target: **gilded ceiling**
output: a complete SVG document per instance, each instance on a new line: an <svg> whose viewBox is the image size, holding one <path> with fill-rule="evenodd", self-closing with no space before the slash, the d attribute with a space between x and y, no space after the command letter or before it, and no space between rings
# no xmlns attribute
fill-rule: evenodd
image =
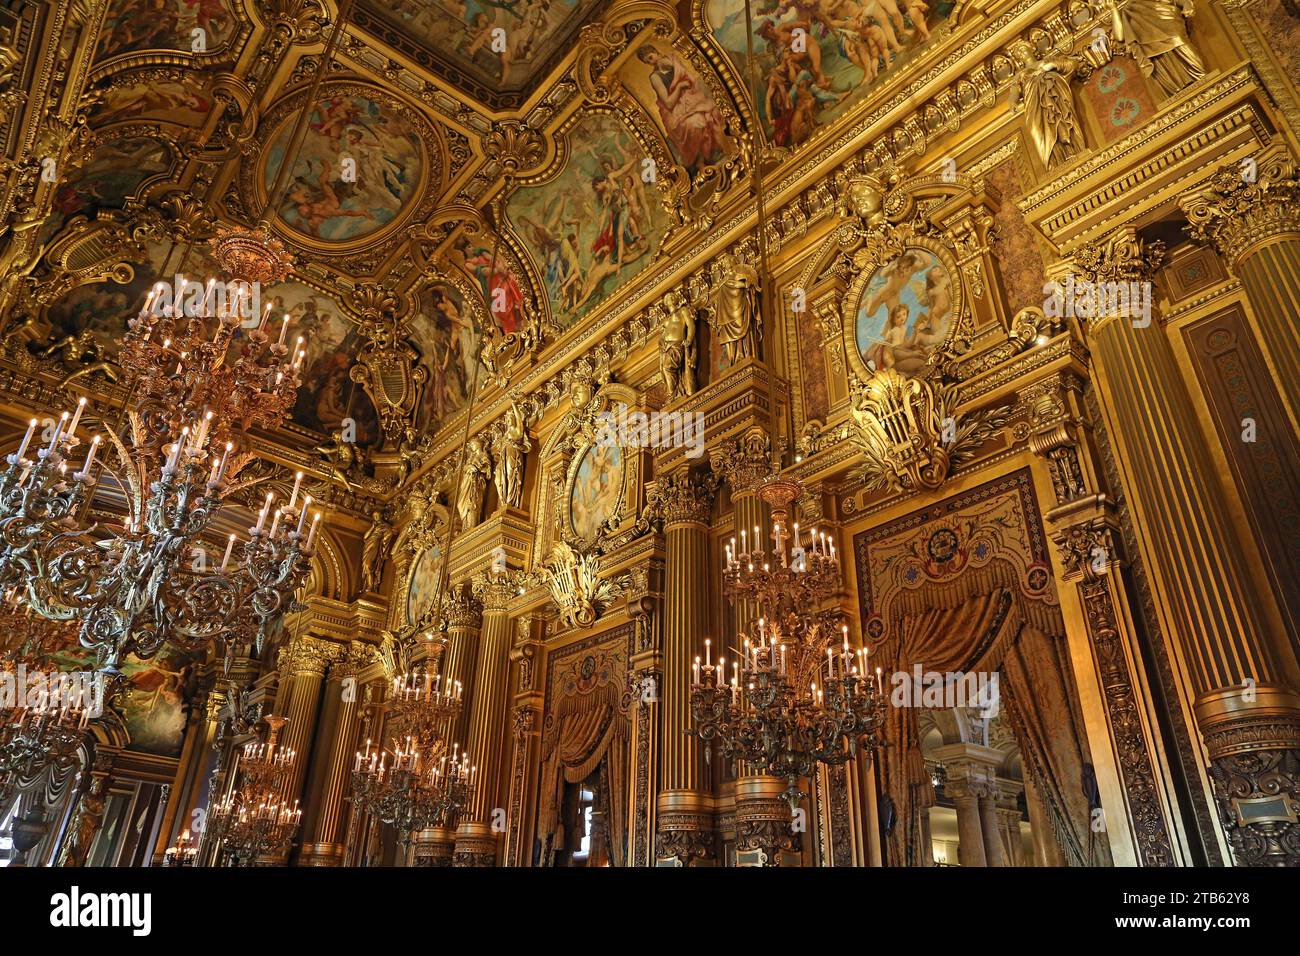
<svg viewBox="0 0 1300 956"><path fill-rule="evenodd" d="M83 163L60 181L52 215L40 230L46 264L83 265L72 281L35 298L28 349L44 360L100 358L95 375L107 375L120 330L158 276L209 274L208 240L220 225L266 223L296 256L293 274L263 295L304 336L307 374L286 442L327 457L339 430L352 427L364 453L349 473L359 490L384 496L442 440L438 433L467 402L481 353L497 386L611 317L650 305L631 295L750 202L748 130L756 114L771 157L817 151L814 143L944 33L950 1L890 0L755 4L754 70L746 69L743 5L738 1L606 3L601 0L363 0L345 12L346 27L326 73L312 89L337 9L314 0L111 0L83 111L93 135ZM406 395L385 398L362 386L358 357L389 337L392 327L417 368ZM293 134L308 95L313 96L299 142ZM804 30L812 47L792 42Z"/></svg>

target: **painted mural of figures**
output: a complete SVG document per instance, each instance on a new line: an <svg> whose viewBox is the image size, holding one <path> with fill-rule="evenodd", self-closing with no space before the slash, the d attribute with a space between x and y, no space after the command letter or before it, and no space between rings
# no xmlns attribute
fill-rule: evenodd
<svg viewBox="0 0 1300 956"><path fill-rule="evenodd" d="M488 475L491 470L491 462L481 443L477 438L472 438L466 447L462 476L457 498L457 510L463 530L474 527L478 522L486 489Z"/></svg>
<svg viewBox="0 0 1300 956"><path fill-rule="evenodd" d="M733 365L744 357L759 357L762 332L758 298L758 276L756 270L730 253L725 253L720 260L723 274L716 301L716 332L729 364Z"/></svg>
<svg viewBox="0 0 1300 956"><path fill-rule="evenodd" d="M661 50L651 43L636 50L636 57L651 68L650 83L655 93L661 121L678 160L692 177L721 158L725 148L724 121L713 99L691 66L674 52Z"/></svg>
<svg viewBox="0 0 1300 956"><path fill-rule="evenodd" d="M213 52L222 48L235 32L235 22L225 0L113 0L107 12L97 54L98 59L149 49L190 51L193 47L196 29L202 29L205 52Z"/></svg>
<svg viewBox="0 0 1300 956"><path fill-rule="evenodd" d="M521 286L505 258L499 251L495 260L491 249L483 247L471 248L462 238L458 248L459 253L464 256L464 269L477 280L488 308L501 331L507 334L517 330L523 323L523 308L524 298Z"/></svg>
<svg viewBox="0 0 1300 956"><path fill-rule="evenodd" d="M1194 0L1132 0L1121 9L1116 0L1107 0L1113 19L1115 39L1125 44L1144 74L1153 78L1166 95L1173 95L1206 75L1204 64L1188 38L1187 23L1194 11Z"/></svg>
<svg viewBox="0 0 1300 956"><path fill-rule="evenodd" d="M1050 52L1039 58L1026 40L1019 40L1009 48L1019 67L1012 80L1009 93L1012 107L1023 109L1030 136L1043 163L1049 169L1078 155L1084 147L1083 133L1075 112L1069 78L1075 69L1075 63L1068 57Z"/></svg>
<svg viewBox="0 0 1300 956"><path fill-rule="evenodd" d="M754 29L754 56L766 89L760 92L761 110L772 143L789 147L809 139L816 129L833 119L885 73L897 68L930 40L937 25L951 14L952 3L929 0L751 0ZM706 0L706 15L714 35L735 62L742 76L748 76L745 0Z"/></svg>

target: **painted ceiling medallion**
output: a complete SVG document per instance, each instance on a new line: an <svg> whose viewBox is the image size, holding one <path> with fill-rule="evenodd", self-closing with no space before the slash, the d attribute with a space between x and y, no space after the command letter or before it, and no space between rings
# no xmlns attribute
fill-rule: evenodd
<svg viewBox="0 0 1300 956"><path fill-rule="evenodd" d="M297 150L284 194L271 214L280 231L301 246L325 252L371 247L400 228L431 200L442 180L441 142L426 119L397 98L368 86L345 82L324 84L310 113L301 148ZM270 112L263 127L267 132L255 164L247 165L243 174L248 195L256 195L257 205L265 204L289 145L302 95L287 97Z"/></svg>

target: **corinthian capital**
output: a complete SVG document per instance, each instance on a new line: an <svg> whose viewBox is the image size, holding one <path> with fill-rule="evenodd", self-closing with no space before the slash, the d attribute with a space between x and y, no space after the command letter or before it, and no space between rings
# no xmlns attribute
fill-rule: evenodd
<svg viewBox="0 0 1300 956"><path fill-rule="evenodd" d="M1259 244L1280 235L1291 233L1300 234L1300 209L1295 205L1300 188L1297 181L1296 166L1285 146L1278 144L1267 149L1258 157L1250 157L1239 164L1225 167L1215 174L1207 186L1180 200L1180 204L1189 221L1187 231L1195 240L1210 244L1234 268Z"/></svg>
<svg viewBox="0 0 1300 956"><path fill-rule="evenodd" d="M343 657L346 652L343 648L332 642L304 635L280 650L277 660L278 669L288 676L306 676L323 677L329 665Z"/></svg>
<svg viewBox="0 0 1300 956"><path fill-rule="evenodd" d="M722 443L710 452L709 461L712 472L730 485L733 494L753 491L760 482L774 472L771 457L771 437L760 428L753 428L742 436Z"/></svg>
<svg viewBox="0 0 1300 956"><path fill-rule="evenodd" d="M1092 283L1150 282L1164 260L1165 246L1163 242L1147 242L1139 238L1133 228L1125 228L1111 234L1101 242L1081 247L1074 255L1071 264L1077 277Z"/></svg>
<svg viewBox="0 0 1300 956"><path fill-rule="evenodd" d="M482 623L483 605L475 595L471 582L467 581L450 589L443 599L442 614L448 627L480 628Z"/></svg>
<svg viewBox="0 0 1300 956"><path fill-rule="evenodd" d="M652 496L651 507L666 526L686 522L705 524L709 521L716 482L714 478L682 469L663 477L656 483Z"/></svg>

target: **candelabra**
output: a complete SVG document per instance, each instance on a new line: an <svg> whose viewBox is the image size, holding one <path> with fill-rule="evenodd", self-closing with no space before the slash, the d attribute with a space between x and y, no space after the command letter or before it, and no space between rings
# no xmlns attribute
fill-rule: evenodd
<svg viewBox="0 0 1300 956"><path fill-rule="evenodd" d="M166 642L190 650L225 640L229 647L261 646L308 575L316 524L303 536L309 498L298 506L298 483L288 505L277 510L269 532L264 525L271 498L235 567L230 564L233 535L219 570L194 560L226 498L240 486L235 478L254 456L235 452L236 441L251 428L278 425L292 408L305 352L299 336L290 361L287 314L279 319L279 337L272 342L270 306L254 316L254 285L245 281L196 283L177 277L174 290L162 283L154 287L139 314L129 322L118 360L129 377L134 404L125 436L107 432L114 460L100 464L127 494L127 515L107 536L78 522L95 485L93 466L101 438L93 439L82 469L68 480L66 462L86 400L59 420L48 445L29 462L25 456L36 421L0 481L0 587L25 587L34 606L46 616L81 618L80 643L97 651L101 669L115 675L128 653L147 660ZM256 276L258 282L282 278L288 263L282 247L267 235L231 229L216 241L216 254L227 274Z"/></svg>
<svg viewBox="0 0 1300 956"><path fill-rule="evenodd" d="M278 748L277 741L286 719L279 717L267 717L270 733L267 743L249 742L243 746L238 765L239 780L242 785L209 811L207 821L209 835L216 845L227 852L236 866L250 865L262 855L285 853L302 819L297 800L291 808L282 794L284 783L291 775L296 762L296 754L292 749Z"/></svg>
<svg viewBox="0 0 1300 956"><path fill-rule="evenodd" d="M393 824L408 843L415 833L433 827L454 828L462 809L468 805L476 771L457 744L447 751L447 735L464 702L462 684L445 679L436 672L436 664L430 663L394 679L389 704L394 745L387 751L373 748L369 739L364 752L357 752L353 773L353 791L358 805L385 823Z"/></svg>
<svg viewBox="0 0 1300 956"><path fill-rule="evenodd" d="M34 672L32 686L28 687L25 663L19 663L14 672L14 712L9 722L0 726L0 804L5 804L15 791L32 783L49 770L62 770L74 765L89 721L103 709L102 684L87 683L75 675L57 674L52 681L49 675Z"/></svg>
<svg viewBox="0 0 1300 956"><path fill-rule="evenodd" d="M179 836L174 844L166 849L164 853L164 866L171 867L193 867L196 861L198 852L197 846L190 836L190 831L187 829Z"/></svg>
<svg viewBox="0 0 1300 956"><path fill-rule="evenodd" d="M802 496L803 488L795 479L776 477L761 485L758 495L771 506L773 550L763 548L759 529L742 529L739 551L734 540L727 546L723 577L724 591L732 602L753 601L760 613L753 632L740 634L729 682L725 657L713 662L711 641L707 640L704 661L694 661L691 700L694 734L710 745L716 739L725 758L739 758L758 770L785 779L792 808L804 795L797 784L821 763L833 765L844 762L860 749L870 751L877 745L884 715L883 692L879 670L872 681L868 673L866 649L850 649L847 624L837 628L838 612L817 609L841 588L841 568L834 544L814 527L806 539L797 522L788 527L791 506Z"/></svg>

